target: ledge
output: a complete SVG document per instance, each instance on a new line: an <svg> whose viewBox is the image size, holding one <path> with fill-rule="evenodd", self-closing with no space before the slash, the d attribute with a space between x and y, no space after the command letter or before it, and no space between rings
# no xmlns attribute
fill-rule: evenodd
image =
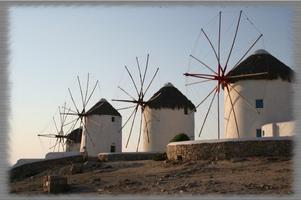
<svg viewBox="0 0 301 200"><path fill-rule="evenodd" d="M292 156L293 142L293 137L271 137L267 138L254 138L250 139L246 138L242 139L232 139L210 140L189 141L181 142L177 142L171 143L167 145L167 156L169 160L206 160L211 159L215 160L224 159L228 159L240 157L265 156L283 156L287 157Z"/></svg>

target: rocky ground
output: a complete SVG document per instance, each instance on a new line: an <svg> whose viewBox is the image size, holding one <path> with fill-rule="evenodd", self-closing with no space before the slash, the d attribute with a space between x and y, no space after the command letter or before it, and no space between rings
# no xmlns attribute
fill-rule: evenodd
<svg viewBox="0 0 301 200"><path fill-rule="evenodd" d="M238 158L229 160L209 161L191 161L187 162L179 161L156 161L152 160L138 161L129 161L107 162L87 161L83 163L75 163L68 165L60 165L54 166L49 170L21 180L11 180L10 185L10 189L11 193L22 194L43 194L43 177L48 174L62 175L67 177L69 189L66 193L73 194L125 195L193 195L212 194L216 195L235 194L250 194L269 195L271 194L284 195L292 194L293 172L292 159L288 158L272 157L254 157L252 158Z"/></svg>

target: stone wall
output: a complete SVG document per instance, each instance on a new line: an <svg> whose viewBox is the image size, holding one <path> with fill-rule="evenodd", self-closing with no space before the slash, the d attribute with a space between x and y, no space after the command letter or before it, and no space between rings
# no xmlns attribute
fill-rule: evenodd
<svg viewBox="0 0 301 200"><path fill-rule="evenodd" d="M284 137L282 138L265 138L249 140L236 139L230 140L229 139L225 140L196 141L177 142L171 143L167 145L167 156L169 160L215 160L235 158L241 157L264 156L286 156L284 157L292 156L293 150L293 142L292 137Z"/></svg>
<svg viewBox="0 0 301 200"><path fill-rule="evenodd" d="M127 161L144 160L152 160L161 155L162 153L143 152L124 152L122 153L99 153L98 155L98 159L101 161Z"/></svg>

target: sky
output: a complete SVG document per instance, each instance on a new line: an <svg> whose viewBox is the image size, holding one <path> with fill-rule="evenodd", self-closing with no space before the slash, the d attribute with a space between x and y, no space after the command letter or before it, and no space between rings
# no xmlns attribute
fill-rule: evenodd
<svg viewBox="0 0 301 200"><path fill-rule="evenodd" d="M198 104L208 93L214 85L210 84L200 84L186 87L185 84L196 80L182 76L186 72L207 73L206 69L188 56L191 54L201 59L211 66L216 67L216 61L208 42L200 32L203 27L215 45L217 44L218 24L218 12L222 11L221 53L223 62L228 54L240 10L243 10L240 28L229 64L229 68L235 64L261 32L264 36L247 55L262 47L294 70L293 49L293 20L294 14L292 8L288 6L229 6L179 5L155 5L135 6L130 4L125 6L95 6L11 7L10 12L10 50L9 63L11 93L10 138L10 156L9 163L14 164L19 158L43 158L55 141L54 139L37 137L38 133L55 132L53 117L58 121L58 107L66 102L69 107L73 108L68 91L69 87L76 101L80 108L80 93L77 81L77 75L84 84L90 73L90 88L99 79L99 84L87 107L91 107L101 98L105 98L116 108L128 106L129 104L114 102L110 99L128 98L117 88L118 84L134 95L134 88L124 68L125 64L138 82L138 72L136 62L136 55L139 59L140 63L144 69L147 54L150 55L148 71L146 81L150 80L157 67L159 67L158 75L151 86L146 96L147 100L166 83L170 82L191 100L194 104ZM205 114L208 107L208 103L198 109L195 115L195 131L196 139L217 139L217 111L215 106L209 116L201 137L197 137ZM138 132L135 128L128 149L123 148L124 151L135 151ZM130 112L129 111L120 111L125 122ZM127 140L128 128L123 129L123 141ZM223 108L221 102L221 114Z"/></svg>

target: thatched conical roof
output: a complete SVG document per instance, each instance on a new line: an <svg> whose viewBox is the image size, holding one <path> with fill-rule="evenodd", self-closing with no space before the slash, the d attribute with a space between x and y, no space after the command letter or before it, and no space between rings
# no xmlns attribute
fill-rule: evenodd
<svg viewBox="0 0 301 200"><path fill-rule="evenodd" d="M119 116L121 117L120 113L105 99L103 98L95 104L91 109L86 112L86 115L106 115Z"/></svg>
<svg viewBox="0 0 301 200"><path fill-rule="evenodd" d="M82 132L82 127L75 129L70 133L67 135L67 140L72 141L74 143L79 143L81 142Z"/></svg>
<svg viewBox="0 0 301 200"><path fill-rule="evenodd" d="M184 95L176 88L170 83L167 83L147 101L146 106L153 109L170 108L170 109L183 108L188 108L191 110L195 110L195 105Z"/></svg>
<svg viewBox="0 0 301 200"><path fill-rule="evenodd" d="M267 72L267 74L256 76L231 78L228 82L236 82L240 80L247 80L260 79L271 80L280 78L285 81L291 82L293 79L294 71L286 65L266 51L262 49L260 49L256 51L250 56L243 61L230 71L229 71L228 75L231 76L245 75L259 73Z"/></svg>

